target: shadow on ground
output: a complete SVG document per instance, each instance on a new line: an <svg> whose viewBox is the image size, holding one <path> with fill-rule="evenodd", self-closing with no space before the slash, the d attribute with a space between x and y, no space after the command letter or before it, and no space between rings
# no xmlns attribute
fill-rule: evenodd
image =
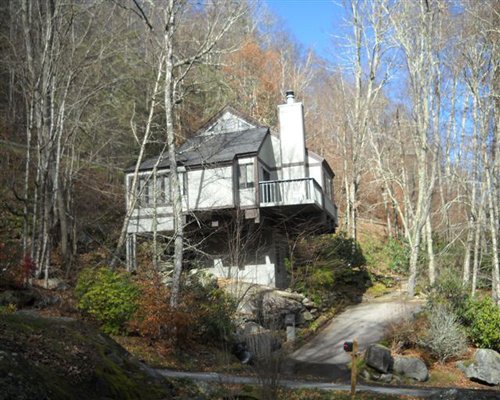
<svg viewBox="0 0 500 400"><path fill-rule="evenodd" d="M283 363L281 372L285 378L310 379L332 382L333 383L350 383L350 371L347 366L331 364L308 362L288 359Z"/></svg>

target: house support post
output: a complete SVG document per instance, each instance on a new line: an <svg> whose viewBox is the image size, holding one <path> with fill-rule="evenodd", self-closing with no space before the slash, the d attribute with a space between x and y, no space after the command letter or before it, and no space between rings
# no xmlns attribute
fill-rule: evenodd
<svg viewBox="0 0 500 400"><path fill-rule="evenodd" d="M134 233L132 233L127 235L126 242L126 261L127 271L131 272L132 271L136 270L137 266L136 261L136 236L138 236Z"/></svg>

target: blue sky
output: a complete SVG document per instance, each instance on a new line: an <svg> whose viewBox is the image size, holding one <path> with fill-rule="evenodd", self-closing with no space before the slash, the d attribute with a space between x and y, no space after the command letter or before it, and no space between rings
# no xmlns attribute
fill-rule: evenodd
<svg viewBox="0 0 500 400"><path fill-rule="evenodd" d="M340 1L328 0L265 0L272 12L281 17L285 24L285 29L289 31L294 35L296 40L306 48L313 48L320 56L327 57L332 57L332 46L331 39L332 35L342 35L343 27L342 17L343 11Z"/></svg>

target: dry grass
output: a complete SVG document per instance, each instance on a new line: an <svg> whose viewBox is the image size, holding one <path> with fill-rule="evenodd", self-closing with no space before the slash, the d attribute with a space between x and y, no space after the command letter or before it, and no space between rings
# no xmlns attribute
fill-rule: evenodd
<svg viewBox="0 0 500 400"><path fill-rule="evenodd" d="M151 340L141 337L117 336L113 338L129 352L152 367L201 372L206 371L229 372L236 372L246 371L247 367L241 364L231 353L228 349L213 347L192 343L187 348L173 348L166 342Z"/></svg>

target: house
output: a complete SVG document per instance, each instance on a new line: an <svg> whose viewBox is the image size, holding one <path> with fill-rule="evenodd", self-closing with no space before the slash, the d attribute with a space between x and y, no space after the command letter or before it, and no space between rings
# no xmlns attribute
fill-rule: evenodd
<svg viewBox="0 0 500 400"><path fill-rule="evenodd" d="M302 103L295 100L293 91L287 91L286 103L278 106L279 120L279 134L229 107L222 110L192 137L178 148L178 172L188 249L194 249L192 257L198 265L219 276L234 278L244 281L280 287L288 285L285 265L288 239L295 234L298 227L307 227L313 232L334 232L337 225L337 210L332 197L333 171L325 160L305 147L304 115ZM172 206L170 200L169 161L165 154L143 162L139 169L138 193L130 193L133 171L129 170L126 176L127 193L137 197L128 228L127 257L130 268L134 267L137 236L147 236L159 231L167 237L173 230Z"/></svg>

